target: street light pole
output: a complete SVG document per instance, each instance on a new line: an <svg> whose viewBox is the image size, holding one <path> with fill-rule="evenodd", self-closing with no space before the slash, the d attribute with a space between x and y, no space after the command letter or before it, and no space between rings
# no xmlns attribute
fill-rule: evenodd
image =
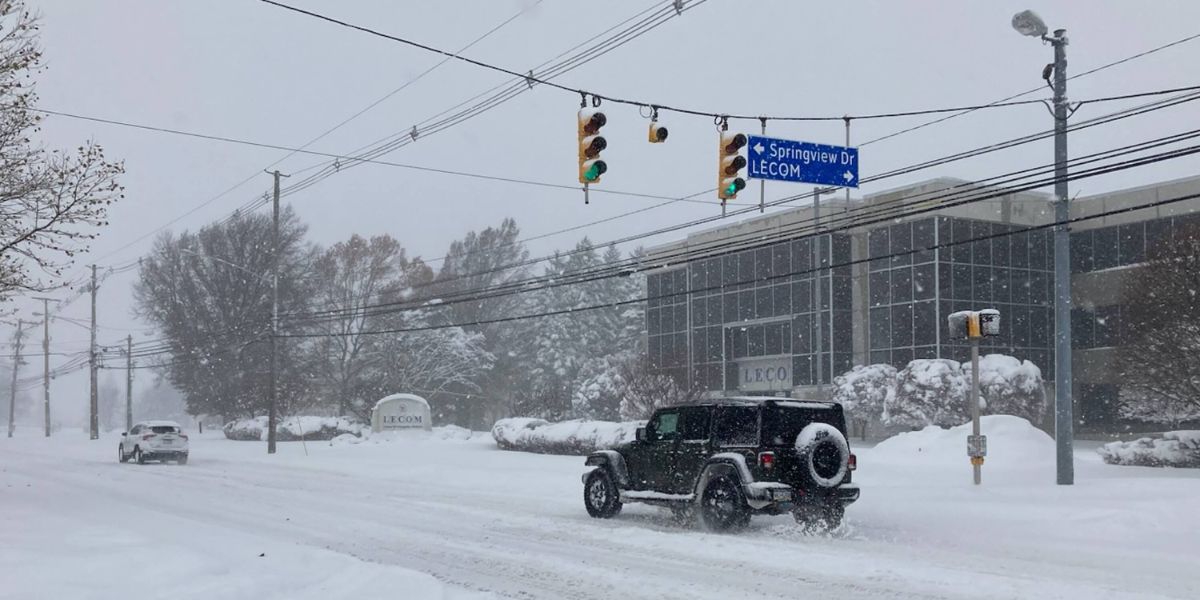
<svg viewBox="0 0 1200 600"><path fill-rule="evenodd" d="M1070 486L1074 480L1073 451L1072 335L1070 317L1071 287L1069 230L1067 224L1070 218L1068 199L1067 136L1068 103L1066 93L1066 62L1065 48L1068 42L1064 29L1058 29L1048 41L1054 46L1054 78L1055 158L1055 213L1056 225L1054 238L1055 310L1056 332L1055 365L1055 424L1057 455L1057 484Z"/></svg>
<svg viewBox="0 0 1200 600"><path fill-rule="evenodd" d="M1064 29L1056 29L1051 36L1047 34L1048 28L1039 16L1028 10L1014 15L1011 25L1021 34L1038 38L1051 44L1054 50L1053 77L1053 95L1055 175L1054 283L1055 345L1055 425L1057 480L1058 485L1072 485L1074 480L1073 457L1073 418L1071 304L1069 220L1067 121L1069 116L1067 93L1067 63L1065 51L1068 41ZM1049 81L1050 73L1043 71L1043 77Z"/></svg>

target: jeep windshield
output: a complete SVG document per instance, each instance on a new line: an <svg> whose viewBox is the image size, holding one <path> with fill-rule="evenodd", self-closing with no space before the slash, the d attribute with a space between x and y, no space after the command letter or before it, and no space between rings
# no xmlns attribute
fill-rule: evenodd
<svg viewBox="0 0 1200 600"><path fill-rule="evenodd" d="M768 403L763 407L762 430L762 444L772 446L792 446L803 428L813 422L826 423L845 433L844 415L840 406L820 403L790 402L779 402L777 403Z"/></svg>

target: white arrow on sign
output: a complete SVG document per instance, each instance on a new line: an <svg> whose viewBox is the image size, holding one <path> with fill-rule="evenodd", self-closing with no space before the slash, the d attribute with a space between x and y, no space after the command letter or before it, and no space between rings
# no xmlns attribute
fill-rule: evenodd
<svg viewBox="0 0 1200 600"><path fill-rule="evenodd" d="M849 171L845 171L847 172L844 172L843 177L847 183L854 179L854 175Z"/></svg>
<svg viewBox="0 0 1200 600"><path fill-rule="evenodd" d="M765 148L762 146L761 142L758 142L753 148L757 154L762 154Z"/></svg>

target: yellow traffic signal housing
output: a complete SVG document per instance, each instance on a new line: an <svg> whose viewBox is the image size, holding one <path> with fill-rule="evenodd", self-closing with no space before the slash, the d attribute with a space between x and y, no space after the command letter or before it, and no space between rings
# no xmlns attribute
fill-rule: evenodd
<svg viewBox="0 0 1200 600"><path fill-rule="evenodd" d="M607 146L606 139L599 134L600 130L607 122L605 114L594 108L586 108L580 110L578 114L578 144L579 180L581 184L599 183L601 177L607 170L606 162L600 159L600 154Z"/></svg>
<svg viewBox="0 0 1200 600"><path fill-rule="evenodd" d="M721 131L719 141L719 154L717 186L718 197L723 201L736 198L738 192L746 187L746 183L744 179L738 176L738 172L747 165L746 157L741 156L740 151L747 143L747 139L744 134Z"/></svg>
<svg viewBox="0 0 1200 600"><path fill-rule="evenodd" d="M663 126L656 121L652 121L649 126L648 137L648 141L651 143L661 143L667 140L668 134L667 128Z"/></svg>

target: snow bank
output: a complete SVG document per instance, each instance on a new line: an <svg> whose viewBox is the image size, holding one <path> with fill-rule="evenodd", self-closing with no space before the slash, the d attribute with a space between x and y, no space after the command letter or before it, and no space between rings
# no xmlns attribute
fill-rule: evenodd
<svg viewBox="0 0 1200 600"><path fill-rule="evenodd" d="M988 449L987 465L1053 461L1055 454L1054 441L1050 436L1023 418L1006 415L991 415L981 417L981 433L986 436ZM875 456L922 463L948 463L965 464L967 460L967 436L971 434L971 423L945 429L935 426L930 426L918 431L902 433L880 442L871 453Z"/></svg>
<svg viewBox="0 0 1200 600"><path fill-rule="evenodd" d="M463 441L472 439L473 432L469 429L454 425L446 425L444 426L434 427L429 431L421 429L407 430L397 430L374 433L368 428L364 428L360 434L345 433L330 439L330 445L334 446L364 444L375 444L399 441L424 440L444 440Z"/></svg>
<svg viewBox="0 0 1200 600"><path fill-rule="evenodd" d="M645 421L612 422L575 420L552 424L541 419L521 418L511 418L498 420L492 428L492 435L501 449L550 454L575 455L585 455L598 450L609 449L635 439L636 429L644 425Z"/></svg>
<svg viewBox="0 0 1200 600"><path fill-rule="evenodd" d="M1146 437L1130 442L1113 442L1104 445L1096 450L1107 464L1135 466L1168 467L1200 468L1200 430L1168 431L1159 439Z"/></svg>
<svg viewBox="0 0 1200 600"><path fill-rule="evenodd" d="M293 416L280 419L276 427L277 441L297 441L301 439L312 440L329 440L344 434L361 435L368 427L344 417ZM231 440L248 441L263 441L267 440L268 417L262 416L254 418L232 421L226 424L223 429L226 437Z"/></svg>

